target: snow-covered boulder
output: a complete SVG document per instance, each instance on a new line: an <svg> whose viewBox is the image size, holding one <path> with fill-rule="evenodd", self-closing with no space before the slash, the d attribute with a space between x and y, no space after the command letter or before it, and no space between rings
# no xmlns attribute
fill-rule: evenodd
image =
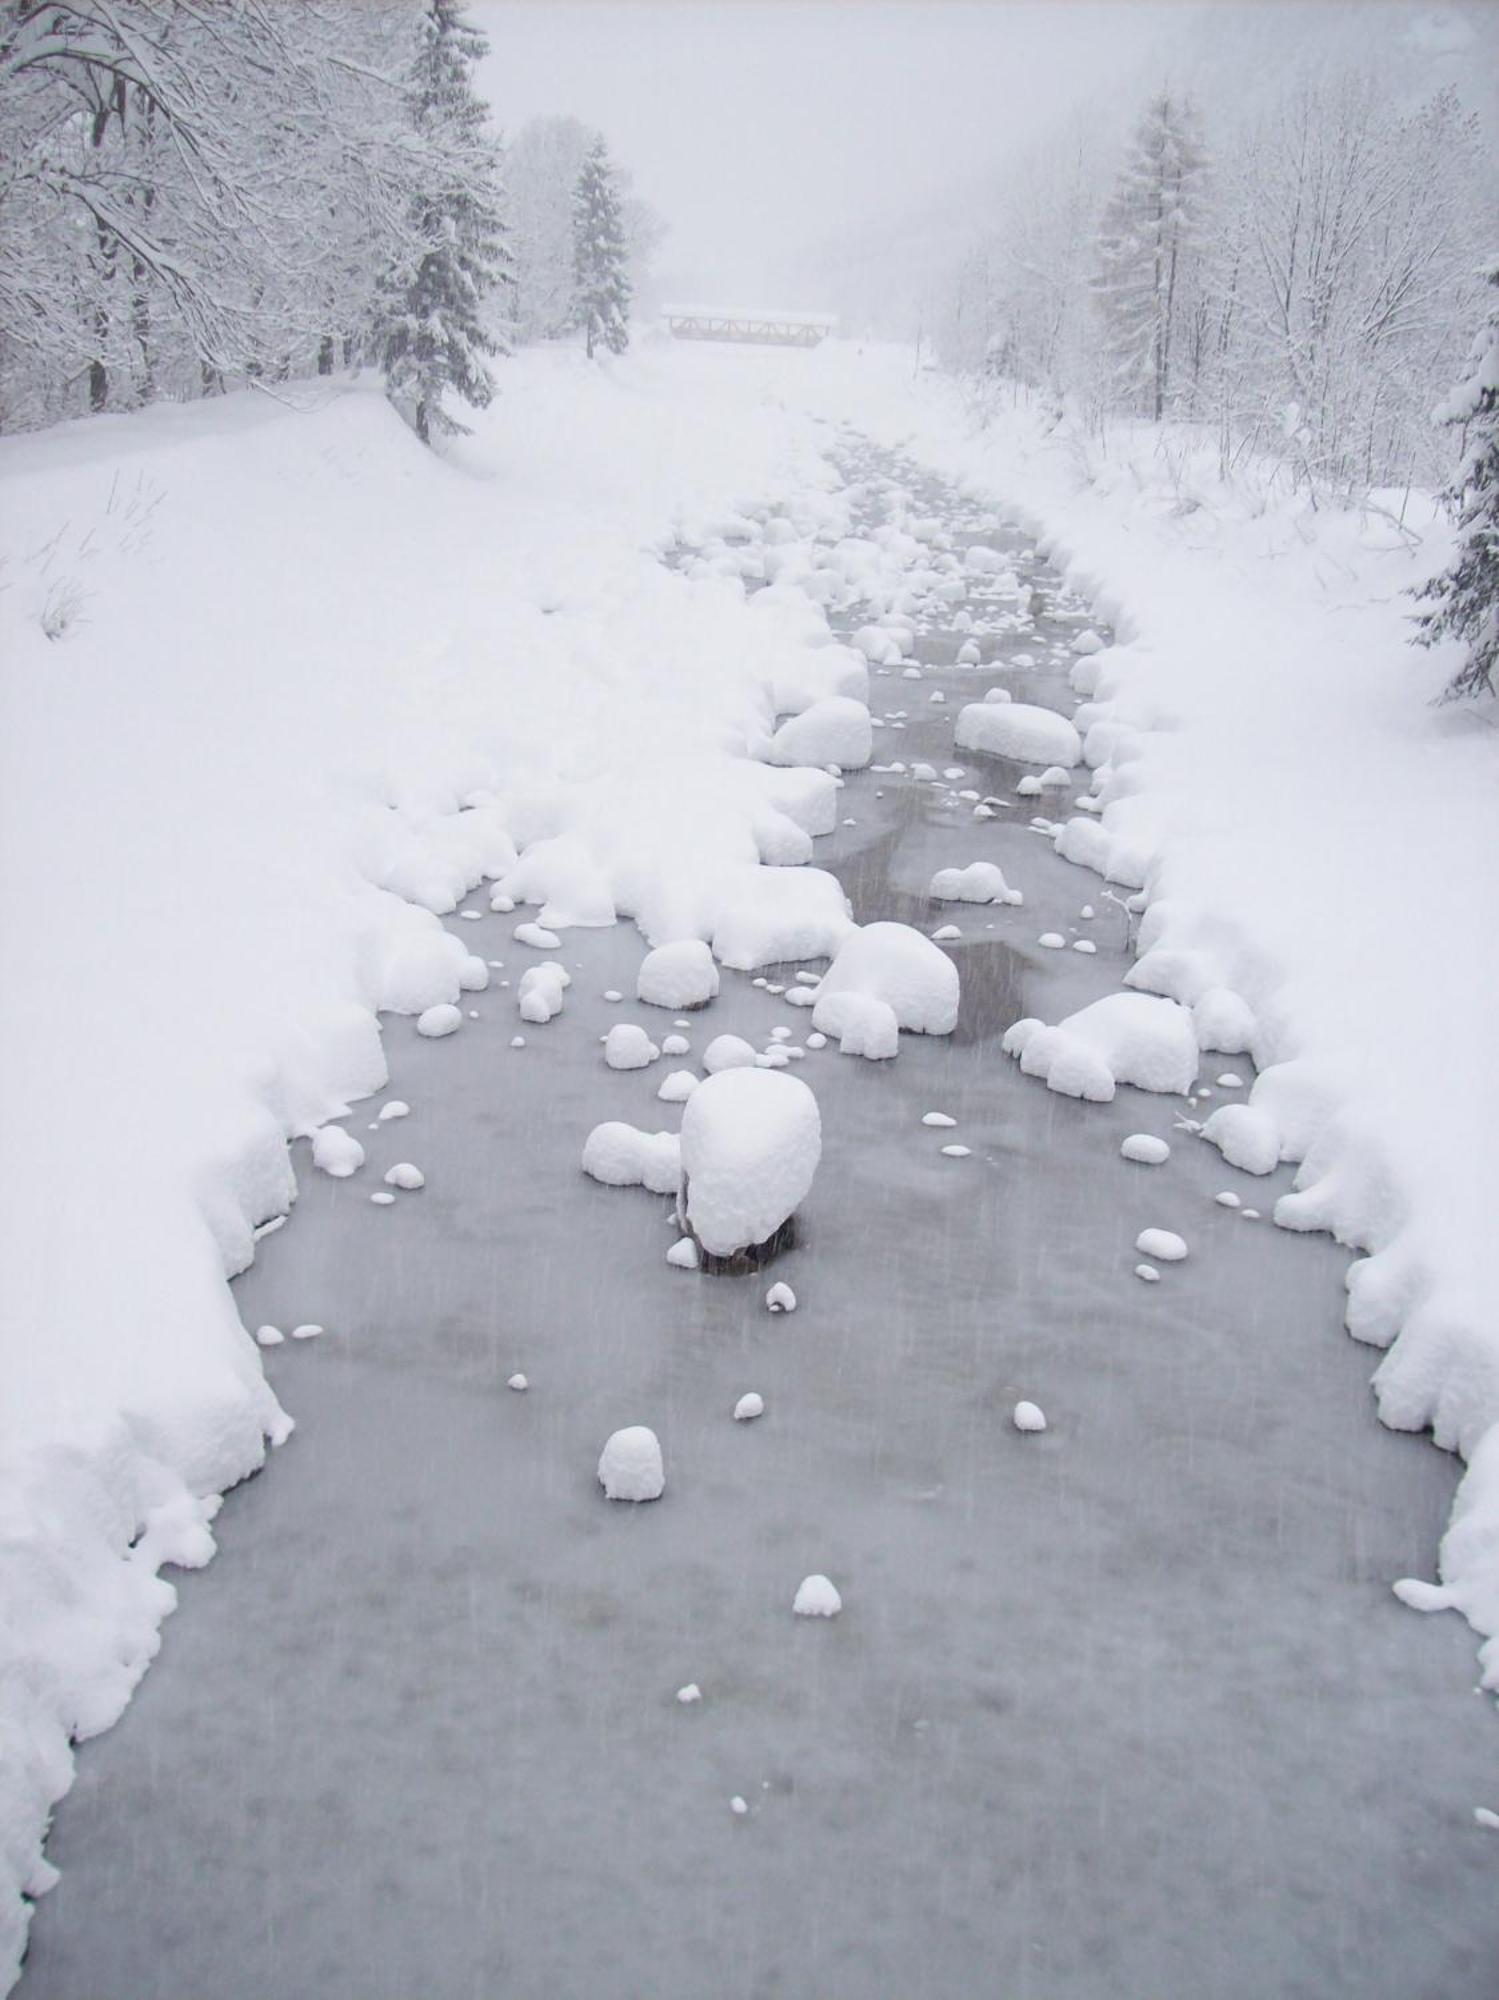
<svg viewBox="0 0 1499 2000"><path fill-rule="evenodd" d="M1019 1057L1023 1071L1043 1078L1049 1087L1059 1093L1100 1102L1111 1102L1117 1084L1124 1083L1156 1091L1183 1093L1190 1089L1198 1068L1198 1049L1190 1012L1174 1001L1138 993L1120 993L1105 997L1051 1027L1029 1017L1013 1024L1002 1040L1004 1052Z"/></svg>
<svg viewBox="0 0 1499 2000"><path fill-rule="evenodd" d="M757 1053L753 1045L741 1037L731 1034L723 1034L713 1039L708 1045L703 1056L703 1066L710 1075L727 1069L755 1067Z"/></svg>
<svg viewBox="0 0 1499 2000"><path fill-rule="evenodd" d="M672 1103L684 1102L692 1095L700 1080L691 1071L679 1070L670 1073L663 1079L656 1093L660 1101Z"/></svg>
<svg viewBox="0 0 1499 2000"><path fill-rule="evenodd" d="M646 1502L658 1499L665 1490L664 1464L660 1443L655 1433L646 1426L630 1426L614 1432L606 1442L598 1464L598 1478L606 1497L612 1501Z"/></svg>
<svg viewBox="0 0 1499 2000"><path fill-rule="evenodd" d="M841 1596L831 1580L821 1574L814 1574L805 1578L797 1589L793 1603L793 1611L797 1616L830 1618L838 1615L842 1608Z"/></svg>
<svg viewBox="0 0 1499 2000"><path fill-rule="evenodd" d="M872 753L872 730L869 712L863 703L847 697L836 696L819 700L781 725L772 740L771 755L773 763L789 766L835 764L844 769L860 769L869 763Z"/></svg>
<svg viewBox="0 0 1499 2000"><path fill-rule="evenodd" d="M789 767L748 762L742 768L742 775L777 810L812 837L830 834L837 826L839 781L825 770L808 766Z"/></svg>
<svg viewBox="0 0 1499 2000"><path fill-rule="evenodd" d="M1082 759L1082 742L1072 722L1050 709L1026 703L987 701L965 705L958 713L954 739L957 747L982 752L1016 761L1071 768Z"/></svg>
<svg viewBox="0 0 1499 2000"><path fill-rule="evenodd" d="M939 869L932 878L928 893L935 900L991 904L1019 901L1018 896L1010 890L999 867L992 862L976 861L962 868Z"/></svg>
<svg viewBox="0 0 1499 2000"><path fill-rule="evenodd" d="M815 1000L813 1019L818 1030L836 1040L842 1053L874 1059L890 1059L899 1053L899 1023L892 1007L884 1001L865 993L850 990L830 993Z"/></svg>
<svg viewBox="0 0 1499 2000"><path fill-rule="evenodd" d="M868 662L876 667L898 664L902 656L900 645L890 632L873 625L866 625L852 633L850 643L861 652Z"/></svg>
<svg viewBox="0 0 1499 2000"><path fill-rule="evenodd" d="M719 972L708 945L699 939L684 939L660 946L648 953L642 962L637 975L636 992L642 1002L677 1012L705 1005L719 993Z"/></svg>
<svg viewBox="0 0 1499 2000"><path fill-rule="evenodd" d="M1174 1232L1158 1228L1146 1228L1137 1237L1134 1245L1137 1252L1158 1262L1180 1262L1188 1256L1188 1247L1184 1239Z"/></svg>
<svg viewBox="0 0 1499 2000"><path fill-rule="evenodd" d="M821 1153L821 1123L815 1095L800 1079L775 1070L734 1068L709 1076L687 1102L682 1119L680 1218L706 1252L723 1258L768 1242L792 1215L810 1190Z"/></svg>
<svg viewBox="0 0 1499 2000"><path fill-rule="evenodd" d="M330 1124L322 1127L313 1135L312 1154L314 1165L335 1179L349 1177L365 1163L365 1150L361 1143L339 1125Z"/></svg>
<svg viewBox="0 0 1499 2000"><path fill-rule="evenodd" d="M562 1009L564 989L571 980L564 968L551 961L528 967L522 977L517 992L518 1009L522 1019L533 1024L542 1024L552 1019Z"/></svg>
<svg viewBox="0 0 1499 2000"><path fill-rule="evenodd" d="M659 1058L660 1048L651 1041L643 1028L631 1023L615 1023L604 1038L604 1058L607 1065L614 1070L631 1070L646 1067Z"/></svg>
<svg viewBox="0 0 1499 2000"><path fill-rule="evenodd" d="M1206 1120L1202 1135L1217 1147L1229 1164L1256 1175L1268 1175L1279 1165L1281 1153L1279 1130L1275 1120L1266 1112L1250 1104L1236 1103L1221 1106Z"/></svg>
<svg viewBox="0 0 1499 2000"><path fill-rule="evenodd" d="M959 975L950 958L920 932L902 923L880 921L852 930L837 951L819 986L813 1024L823 1033L834 1033L821 1018L825 1002L835 995L851 992L884 1002L894 1013L899 1027L916 1032L947 1035L956 1026L960 994Z"/></svg>
<svg viewBox="0 0 1499 2000"><path fill-rule="evenodd" d="M596 1126L586 1140L582 1157L582 1170L600 1183L611 1186L643 1186L655 1194L675 1194L680 1180L680 1153L677 1135L667 1132L648 1133L620 1121L609 1121Z"/></svg>
<svg viewBox="0 0 1499 2000"><path fill-rule="evenodd" d="M1155 1135L1142 1133L1129 1134L1122 1142L1120 1150L1122 1158L1134 1163L1152 1165L1162 1165L1169 1159L1171 1148L1167 1141Z"/></svg>
<svg viewBox="0 0 1499 2000"><path fill-rule="evenodd" d="M853 929L848 903L838 879L823 870L809 868L787 869L748 867L726 871L722 880L711 940L713 956L730 968L749 971L766 964L832 955Z"/></svg>
<svg viewBox="0 0 1499 2000"><path fill-rule="evenodd" d="M461 1027L463 1017L460 1009L452 1003L441 1003L427 1008L419 1015L416 1023L417 1033L426 1038L443 1038L455 1032Z"/></svg>

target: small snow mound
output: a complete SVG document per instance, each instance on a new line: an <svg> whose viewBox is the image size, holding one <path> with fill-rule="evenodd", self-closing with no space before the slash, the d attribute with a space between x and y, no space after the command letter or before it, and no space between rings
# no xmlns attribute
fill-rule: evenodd
<svg viewBox="0 0 1499 2000"><path fill-rule="evenodd" d="M1275 1120L1266 1112L1244 1102L1222 1105L1212 1113L1202 1128L1202 1136L1216 1146L1229 1164L1247 1172L1262 1176L1272 1173L1280 1163L1281 1149L1279 1130Z"/></svg>
<svg viewBox="0 0 1499 2000"><path fill-rule="evenodd" d="M561 940L557 934L533 921L526 921L515 927L512 934L516 941L538 949L553 950L559 947Z"/></svg>
<svg viewBox="0 0 1499 2000"><path fill-rule="evenodd" d="M932 933L933 942L938 943L961 941L963 934L959 926L948 924L940 927Z"/></svg>
<svg viewBox="0 0 1499 2000"><path fill-rule="evenodd" d="M936 1128L949 1129L953 1128L957 1123L956 1119L947 1114L933 1111L923 1114L922 1121L923 1125Z"/></svg>
<svg viewBox="0 0 1499 2000"><path fill-rule="evenodd" d="M893 1059L899 1053L899 1024L893 1009L883 1001L863 994L847 992L819 997L814 1006L813 1020L821 1031L838 1039L840 1053L877 1060Z"/></svg>
<svg viewBox="0 0 1499 2000"><path fill-rule="evenodd" d="M1179 1262L1186 1258L1188 1250L1185 1240L1173 1232L1157 1228L1147 1228L1137 1236L1134 1247L1143 1256L1162 1262Z"/></svg>
<svg viewBox="0 0 1499 2000"><path fill-rule="evenodd" d="M940 1148L942 1155L953 1158L966 1158L971 1156L971 1149L963 1144L951 1143Z"/></svg>
<svg viewBox="0 0 1499 2000"><path fill-rule="evenodd" d="M797 1305L797 1297L792 1288L784 1282L778 1282L769 1288L765 1296L765 1303L768 1310L773 1313L786 1313L795 1312Z"/></svg>
<svg viewBox="0 0 1499 2000"><path fill-rule="evenodd" d="M675 1241L666 1254L666 1261L671 1267L692 1270L700 1268L701 1258L697 1243L689 1236L684 1236Z"/></svg>
<svg viewBox="0 0 1499 2000"><path fill-rule="evenodd" d="M821 1123L816 1097L801 1080L775 1070L737 1067L715 1073L699 1086L685 1106L680 1137L682 1174L678 1215L705 1251L717 1256L730 1256L768 1241L792 1215L811 1189L821 1154Z"/></svg>
<svg viewBox="0 0 1499 2000"><path fill-rule="evenodd" d="M1010 892L1003 873L995 863L984 861L975 861L962 868L948 868L937 871L932 877L928 893L934 900L989 904L1008 902Z"/></svg>
<svg viewBox="0 0 1499 2000"><path fill-rule="evenodd" d="M388 1190L383 1189L372 1192L369 1197L370 1202L375 1205L386 1206L393 1205L397 1199L396 1195Z"/></svg>
<svg viewBox="0 0 1499 2000"><path fill-rule="evenodd" d="M518 1393L526 1393L529 1388L529 1379L524 1373L517 1372L509 1377L507 1381L507 1387L512 1391Z"/></svg>
<svg viewBox="0 0 1499 2000"><path fill-rule="evenodd" d="M316 1338L322 1335L325 1330L321 1324L315 1323L304 1323L293 1327L291 1337L296 1340L306 1340Z"/></svg>
<svg viewBox="0 0 1499 2000"><path fill-rule="evenodd" d="M1073 767L1082 759L1082 741L1071 721L1047 708L1021 703L992 703L987 701L964 706L958 713L955 730L956 746L1025 763Z"/></svg>
<svg viewBox="0 0 1499 2000"><path fill-rule="evenodd" d="M366 1155L362 1144L340 1126L326 1124L314 1134L312 1146L312 1155L315 1166L333 1178L351 1177L364 1163Z"/></svg>
<svg viewBox="0 0 1499 2000"><path fill-rule="evenodd" d="M440 1003L424 1010L419 1016L416 1023L417 1033L428 1038L441 1038L456 1032L462 1025L462 1012L457 1006L449 1003Z"/></svg>
<svg viewBox="0 0 1499 2000"><path fill-rule="evenodd" d="M569 983L569 976L562 967L552 962L546 962L531 967L523 974L517 993L518 1009L522 1019L533 1024L545 1024L562 1010L564 989Z"/></svg>
<svg viewBox="0 0 1499 2000"><path fill-rule="evenodd" d="M755 1066L756 1052L752 1045L742 1038L732 1034L723 1034L711 1040L703 1056L703 1067L710 1075L734 1068Z"/></svg>
<svg viewBox="0 0 1499 2000"><path fill-rule="evenodd" d="M1105 641L1090 627L1075 637L1071 644L1071 652L1080 657L1086 657L1104 650Z"/></svg>
<svg viewBox="0 0 1499 2000"><path fill-rule="evenodd" d="M283 1344L285 1337L282 1331L272 1324L264 1324L257 1328L254 1338L260 1346L266 1347Z"/></svg>
<svg viewBox="0 0 1499 2000"><path fill-rule="evenodd" d="M757 1392L748 1392L737 1400L733 1414L736 1422L748 1422L758 1418L764 1413L765 1405L763 1397Z"/></svg>
<svg viewBox="0 0 1499 2000"><path fill-rule="evenodd" d="M678 1703L685 1706L700 1703L702 1699L701 1688L695 1683L688 1683L677 1690L675 1697Z"/></svg>
<svg viewBox="0 0 1499 2000"><path fill-rule="evenodd" d="M381 1109L378 1115L380 1123L410 1115L410 1105L401 1100L394 1099L387 1102Z"/></svg>
<svg viewBox="0 0 1499 2000"><path fill-rule="evenodd" d="M1050 949L1064 949L1066 945L1066 939L1062 934L1055 932L1047 932L1040 935L1037 940L1039 946Z"/></svg>
<svg viewBox="0 0 1499 2000"><path fill-rule="evenodd" d="M685 939L658 947L647 954L639 969L636 985L637 998L644 1003L677 1011L704 1006L719 993L720 981L718 968L706 943L696 939Z"/></svg>
<svg viewBox="0 0 1499 2000"><path fill-rule="evenodd" d="M678 1033L674 1033L663 1038L661 1049L663 1054L672 1057L680 1057L691 1053L691 1044L688 1038Z"/></svg>
<svg viewBox="0 0 1499 2000"><path fill-rule="evenodd" d="M1168 1142L1154 1135L1139 1133L1126 1136L1120 1147L1122 1157L1132 1162L1153 1165L1163 1164L1170 1156L1171 1149Z"/></svg>
<svg viewBox="0 0 1499 2000"><path fill-rule="evenodd" d="M1038 1433L1046 1430L1047 1422L1044 1414L1038 1405L1031 1401L1021 1400L1015 1404L1012 1414L1012 1423L1018 1431L1029 1433Z"/></svg>
<svg viewBox="0 0 1499 2000"><path fill-rule="evenodd" d="M1160 1274L1156 1268L1146 1263L1141 1263L1134 1267L1134 1275L1143 1281L1149 1283L1159 1282Z"/></svg>
<svg viewBox="0 0 1499 2000"><path fill-rule="evenodd" d="M1392 1586L1393 1593L1399 1600L1410 1608L1425 1612L1433 1612L1451 1608L1453 1601L1449 1591L1443 1587L1417 1578L1409 1577L1397 1580Z"/></svg>
<svg viewBox="0 0 1499 2000"><path fill-rule="evenodd" d="M699 1080L692 1071L679 1070L670 1073L663 1079L656 1094L660 1101L671 1103L684 1102L698 1086Z"/></svg>
<svg viewBox="0 0 1499 2000"><path fill-rule="evenodd" d="M621 1121L607 1121L593 1128L585 1142L581 1162L583 1171L602 1184L612 1186L645 1186L651 1193L675 1194L680 1181L680 1150L677 1136L669 1132L648 1133Z"/></svg>
<svg viewBox="0 0 1499 2000"><path fill-rule="evenodd" d="M813 1574L806 1577L798 1587L793 1604L793 1611L797 1616L830 1618L838 1615L842 1608L841 1596L828 1577L821 1574Z"/></svg>
<svg viewBox="0 0 1499 2000"><path fill-rule="evenodd" d="M1012 691L1000 686L995 686L986 690L982 700L987 704L1003 704L1012 703L1014 698Z"/></svg>
<svg viewBox="0 0 1499 2000"><path fill-rule="evenodd" d="M383 1176L386 1185L405 1191L416 1191L425 1186L425 1174L411 1162L399 1162L392 1165Z"/></svg>
<svg viewBox="0 0 1499 2000"><path fill-rule="evenodd" d="M655 1433L646 1426L632 1426L615 1431L606 1442L598 1464L598 1479L610 1501L643 1502L657 1500L666 1489L661 1447Z"/></svg>
<svg viewBox="0 0 1499 2000"><path fill-rule="evenodd" d="M630 1070L647 1067L660 1056L660 1048L651 1041L643 1028L631 1023L617 1023L610 1028L604 1039L604 1059L608 1067L615 1070Z"/></svg>

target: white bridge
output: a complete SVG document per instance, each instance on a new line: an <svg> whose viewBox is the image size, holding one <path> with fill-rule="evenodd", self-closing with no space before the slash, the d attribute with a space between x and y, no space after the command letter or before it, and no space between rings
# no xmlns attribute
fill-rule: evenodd
<svg viewBox="0 0 1499 2000"><path fill-rule="evenodd" d="M675 338L681 339L814 347L837 329L837 317L762 308L679 306L662 306L660 315Z"/></svg>

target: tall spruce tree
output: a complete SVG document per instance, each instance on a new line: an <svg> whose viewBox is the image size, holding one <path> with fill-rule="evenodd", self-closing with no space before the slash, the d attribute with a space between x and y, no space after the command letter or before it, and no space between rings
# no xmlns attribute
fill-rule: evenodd
<svg viewBox="0 0 1499 2000"><path fill-rule="evenodd" d="M411 121L416 139L412 215L418 254L387 274L377 318L376 336L390 400L407 415L424 444L468 429L445 409L442 397L450 391L475 408L488 406L495 388L486 359L505 350L483 311L485 298L508 274L499 149L487 126L487 108L473 88L472 71L489 47L485 38L464 16L461 0L429 0L420 21L409 89Z"/></svg>
<svg viewBox="0 0 1499 2000"><path fill-rule="evenodd" d="M583 328L589 358L600 344L616 355L624 352L628 344L628 323L632 294L628 268L629 250L617 180L603 138L598 138L586 154L573 194L574 308L577 323Z"/></svg>
<svg viewBox="0 0 1499 2000"><path fill-rule="evenodd" d="M1107 347L1120 384L1157 422L1165 415L1171 391L1175 340L1183 315L1185 266L1194 245L1197 196L1206 161L1190 105L1163 90L1151 100L1131 140L1123 168L1102 220L1095 291L1105 323Z"/></svg>
<svg viewBox="0 0 1499 2000"><path fill-rule="evenodd" d="M1464 427L1464 449L1457 476L1444 496L1457 510L1460 543L1452 564L1414 593L1434 606L1419 616L1417 642L1428 646L1451 636L1465 642L1468 654L1444 691L1446 700L1496 693L1495 674L1499 667L1499 261L1497 257L1485 269L1486 282L1493 288L1487 318L1474 343L1466 376L1436 414L1439 421Z"/></svg>

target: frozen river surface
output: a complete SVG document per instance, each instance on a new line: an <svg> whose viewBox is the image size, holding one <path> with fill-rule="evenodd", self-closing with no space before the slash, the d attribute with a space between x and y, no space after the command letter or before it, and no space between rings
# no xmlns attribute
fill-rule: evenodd
<svg viewBox="0 0 1499 2000"><path fill-rule="evenodd" d="M710 1278L668 1268L669 1202L584 1180L578 1154L595 1121L676 1124L653 1095L664 1069L607 1071L596 1038L620 1017L644 946L632 928L567 933L568 1009L513 1050L514 989L477 996L479 1020L445 1043L390 1023L391 1088L413 1115L361 1136L371 1165L344 1183L299 1166L303 1199L237 1288L247 1324L323 1322L326 1334L267 1354L297 1436L223 1508L218 1561L185 1577L160 1659L117 1728L85 1749L49 1849L64 1879L38 1910L21 2000L716 2000L968 2000L1485 1999L1499 1991L1499 1849L1471 1816L1496 1751L1493 1707L1473 1697L1473 1636L1454 1618L1418 1619L1389 1595L1392 1578L1430 1572L1456 1469L1427 1443L1380 1429L1365 1386L1371 1357L1338 1334L1344 1254L1214 1204L1225 1189L1268 1216L1276 1192L1172 1128L1179 1102L1123 1089L1109 1107L1057 1098L998 1052L999 1034L1021 1013L1052 1019L1116 987L1126 964L1123 917L1012 810L981 826L947 788L865 772L842 795L851 824L818 845L861 917L959 924L964 1013L951 1040L905 1036L894 1064L813 1053L799 1067L822 1103L825 1158L796 1243L768 1275ZM951 706L983 689L940 630L923 639L924 682L876 676L874 712L911 711L876 756L952 764ZM593 1477L602 1439L636 1421L661 1433L670 1485L661 1505L611 1508ZM811 1024L745 976L729 975L691 1038ZM934 868L995 858L1027 898L1021 910L927 904ZM1048 605L1015 692L1071 708L1051 641L1078 630L1038 562ZM1151 1287L1133 1277L1135 1234L1153 1224L1182 1232L1193 1255ZM489 913L454 928L517 979L528 954ZM841 1618L796 1620L791 1596L812 1570L841 1588ZM961 786L1012 797L1017 768L960 754ZM417 1161L428 1185L381 1208L368 1195L393 1160ZM1174 1139L1164 1169L1126 1165L1118 1142L1139 1129ZM1045 1435L1018 1435L1009 1414L1022 1395L1045 1408ZM919 501L970 533L963 503L929 483ZM1045 930L1096 937L1096 956L1037 948ZM797 1313L765 1311L771 1276L795 1286ZM760 1422L731 1420L746 1390L766 1397Z"/></svg>

